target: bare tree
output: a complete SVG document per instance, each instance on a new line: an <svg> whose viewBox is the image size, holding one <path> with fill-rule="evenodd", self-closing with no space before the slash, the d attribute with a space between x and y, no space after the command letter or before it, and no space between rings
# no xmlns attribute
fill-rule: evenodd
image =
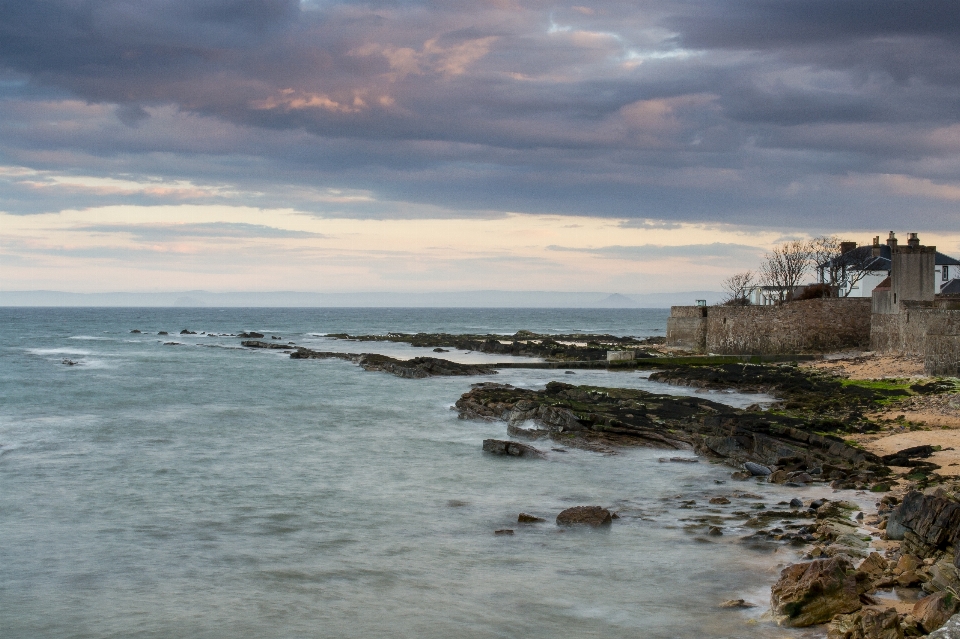
<svg viewBox="0 0 960 639"><path fill-rule="evenodd" d="M845 297L850 295L855 285L868 275L876 258L868 247L864 246L853 248L844 252L841 240L835 236L821 236L810 241L811 259L819 273L820 282L839 288Z"/></svg>
<svg viewBox="0 0 960 639"><path fill-rule="evenodd" d="M789 293L799 286L809 266L811 259L811 249L809 243L804 241L791 241L776 247L766 255L760 269L760 281L762 285L770 287L778 303L783 303Z"/></svg>
<svg viewBox="0 0 960 639"><path fill-rule="evenodd" d="M811 260L814 267L819 271L819 282L833 286L837 286L842 278L842 267L839 259L842 254L840 237L835 236L822 236L812 239L809 244Z"/></svg>
<svg viewBox="0 0 960 639"><path fill-rule="evenodd" d="M726 299L722 302L724 305L737 306L750 304L749 295L749 290L754 284L755 274L750 270L729 276L722 284L723 289L728 293Z"/></svg>

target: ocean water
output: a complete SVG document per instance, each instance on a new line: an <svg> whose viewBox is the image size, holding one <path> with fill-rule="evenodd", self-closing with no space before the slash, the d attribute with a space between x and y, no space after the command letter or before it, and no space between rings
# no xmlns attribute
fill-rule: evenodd
<svg viewBox="0 0 960 639"><path fill-rule="evenodd" d="M765 617L769 588L780 568L796 559L790 548L756 549L740 541L750 530L728 528L723 537L709 537L680 502L749 489L771 502L814 492L728 481L730 469L719 464L658 464L663 451L634 448L612 457L569 448L541 460L496 458L480 452L483 438L505 436L505 424L460 420L451 406L472 382L496 380L537 388L552 380L690 393L650 382L637 372L510 370L496 376L410 380L365 371L344 361L292 360L280 353L239 349L238 338L176 335L182 329L219 333L255 330L314 347L425 355L405 345L340 342L323 337L333 332L601 332L641 336L664 334L667 310L375 309L0 309L3 340L0 350L0 636L9 639L132 637L248 638L287 637L511 638L516 637L770 638L805 635L778 628ZM561 509L591 503L617 509L622 517L606 530L562 530L552 522ZM721 610L718 603L741 596L759 605L749 611ZM716 392L712 398L739 406L764 397ZM517 525L520 511L543 516L545 524ZM488 361L478 353L445 354L466 361ZM493 534L505 527L516 531L512 536Z"/></svg>

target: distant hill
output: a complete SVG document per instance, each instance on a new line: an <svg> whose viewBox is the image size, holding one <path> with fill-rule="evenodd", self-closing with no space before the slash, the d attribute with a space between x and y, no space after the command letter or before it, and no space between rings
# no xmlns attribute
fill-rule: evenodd
<svg viewBox="0 0 960 639"><path fill-rule="evenodd" d="M187 291L148 293L122 292L100 293L77 293L53 291L0 291L0 306L180 307L436 307L545 308L664 308L669 306L694 304L697 299L706 299L710 305L723 297L720 292L698 291L674 293L632 294L593 292L507 291L488 290L484 291L409 293L384 292L320 293L288 291L218 293L196 290Z"/></svg>

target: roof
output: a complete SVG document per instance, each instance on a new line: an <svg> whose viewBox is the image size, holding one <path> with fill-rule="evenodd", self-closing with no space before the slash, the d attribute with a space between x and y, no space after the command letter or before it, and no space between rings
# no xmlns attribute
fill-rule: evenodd
<svg viewBox="0 0 960 639"><path fill-rule="evenodd" d="M952 279L940 289L940 295L960 295L960 279Z"/></svg>
<svg viewBox="0 0 960 639"><path fill-rule="evenodd" d="M892 287L891 278L892 277L888 276L873 288L874 291L879 290L891 290Z"/></svg>
<svg viewBox="0 0 960 639"><path fill-rule="evenodd" d="M885 244L880 244L880 256L873 257L873 246L866 244L818 265L818 268L825 268L829 266L858 265L863 265L863 270L872 271L889 271L891 267L891 248ZM959 260L937 251L935 259L935 265L955 265L960 266Z"/></svg>

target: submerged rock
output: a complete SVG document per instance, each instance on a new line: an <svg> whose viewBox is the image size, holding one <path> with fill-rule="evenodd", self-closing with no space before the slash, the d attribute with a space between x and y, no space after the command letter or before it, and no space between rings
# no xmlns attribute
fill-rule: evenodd
<svg viewBox="0 0 960 639"><path fill-rule="evenodd" d="M545 522L546 519L525 513L520 513L518 516L518 523L536 523Z"/></svg>
<svg viewBox="0 0 960 639"><path fill-rule="evenodd" d="M531 457L544 458L545 454L541 451L529 445L506 440L487 439L483 441L482 447L483 451L491 454L521 457Z"/></svg>
<svg viewBox="0 0 960 639"><path fill-rule="evenodd" d="M559 525L588 525L596 527L612 523L612 515L609 510L599 506L579 506L565 509L557 516L556 523Z"/></svg>
<svg viewBox="0 0 960 639"><path fill-rule="evenodd" d="M771 589L771 603L773 612L783 626L804 627L827 622L837 614L852 613L862 608L852 564L841 556L827 559L820 559L806 563L793 564L783 569L780 578Z"/></svg>
<svg viewBox="0 0 960 639"><path fill-rule="evenodd" d="M238 334L238 337L243 338L262 338L266 336L260 333L251 331L252 332L242 332Z"/></svg>
<svg viewBox="0 0 960 639"><path fill-rule="evenodd" d="M735 599L733 600L729 600L724 602L719 605L720 608L733 609L744 609L756 607L756 604L750 603L743 599Z"/></svg>

